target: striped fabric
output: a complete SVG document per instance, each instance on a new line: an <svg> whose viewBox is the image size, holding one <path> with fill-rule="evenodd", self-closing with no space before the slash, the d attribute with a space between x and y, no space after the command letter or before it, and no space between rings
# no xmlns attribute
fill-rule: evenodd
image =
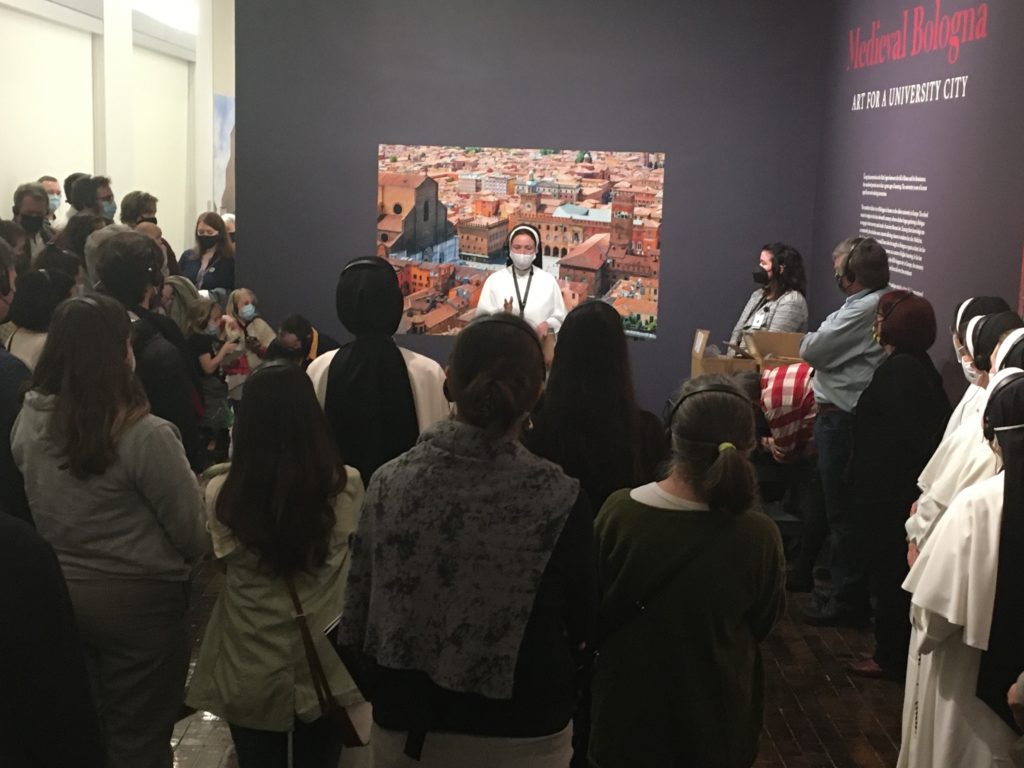
<svg viewBox="0 0 1024 768"><path fill-rule="evenodd" d="M777 461L788 462L796 460L805 450L811 441L815 416L815 399L811 383L813 369L805 363L795 363L765 370L761 378L761 406L770 427L774 444L773 454Z"/></svg>

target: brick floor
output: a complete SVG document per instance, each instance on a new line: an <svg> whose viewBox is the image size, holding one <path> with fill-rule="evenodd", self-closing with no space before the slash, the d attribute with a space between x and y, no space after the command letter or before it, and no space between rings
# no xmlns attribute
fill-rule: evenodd
<svg viewBox="0 0 1024 768"><path fill-rule="evenodd" d="M881 680L867 680L851 676L845 670L844 663L872 650L871 631L810 627L799 622L799 611L807 601L806 595L791 596L788 613L763 646L768 681L764 730L756 768L890 768L896 765L899 747L903 684ZM180 722L174 732L175 766L182 768L237 768L227 727L222 721L205 713L198 713ZM208 563L202 568L194 585L190 623L195 639L194 648L198 648L203 625L223 581L215 563Z"/></svg>

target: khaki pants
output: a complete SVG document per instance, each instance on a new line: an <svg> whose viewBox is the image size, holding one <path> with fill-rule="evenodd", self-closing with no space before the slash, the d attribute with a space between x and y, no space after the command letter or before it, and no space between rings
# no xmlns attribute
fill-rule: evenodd
<svg viewBox="0 0 1024 768"><path fill-rule="evenodd" d="M90 580L67 582L84 647L99 718L107 744L108 768L170 768L172 761L170 742L173 726L181 706L189 656L186 625L187 587L186 582L164 582L148 580Z"/></svg>

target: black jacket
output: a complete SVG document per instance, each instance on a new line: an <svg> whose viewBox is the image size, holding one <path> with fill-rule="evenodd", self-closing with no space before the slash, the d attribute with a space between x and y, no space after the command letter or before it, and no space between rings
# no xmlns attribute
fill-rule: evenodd
<svg viewBox="0 0 1024 768"><path fill-rule="evenodd" d="M950 406L940 377L927 353L911 354L897 351L880 365L857 404L854 421L854 442L849 468L849 478L855 499L877 509L898 508L904 517L919 493L916 480L940 441L950 413Z"/></svg>
<svg viewBox="0 0 1024 768"><path fill-rule="evenodd" d="M61 768L74 765L84 768L102 768L106 763L98 718L93 701L83 650L60 566L51 547L24 522L0 515L0 600L0 678L3 682L3 696L0 705L0 766L32 766L36 768Z"/></svg>
<svg viewBox="0 0 1024 768"><path fill-rule="evenodd" d="M202 470L204 455L200 444L199 429L201 401L199 397L185 339L174 321L136 306L131 311L133 330L133 348L136 360L136 372L148 397L152 413L174 424L178 429L191 466L197 472Z"/></svg>
<svg viewBox="0 0 1024 768"><path fill-rule="evenodd" d="M0 442L0 512L12 515L31 523L31 516L24 488L24 481L12 457L10 442L10 434L15 420L20 410L22 388L31 378L31 373L22 361L0 347L0 431L2 435Z"/></svg>

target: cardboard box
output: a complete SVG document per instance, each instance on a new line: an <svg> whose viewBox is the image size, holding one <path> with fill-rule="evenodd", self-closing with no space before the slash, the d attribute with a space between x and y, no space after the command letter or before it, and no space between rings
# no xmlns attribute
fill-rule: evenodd
<svg viewBox="0 0 1024 768"><path fill-rule="evenodd" d="M706 329L698 329L695 334L691 357L691 377L709 374L731 374L742 371L758 370L758 364L756 360L749 358L717 356L707 356L707 346L710 335L710 331Z"/></svg>
<svg viewBox="0 0 1024 768"><path fill-rule="evenodd" d="M764 331L751 331L744 333L746 348L757 362L758 368L762 370L790 364L803 362L800 356L800 346L804 333L787 333Z"/></svg>

